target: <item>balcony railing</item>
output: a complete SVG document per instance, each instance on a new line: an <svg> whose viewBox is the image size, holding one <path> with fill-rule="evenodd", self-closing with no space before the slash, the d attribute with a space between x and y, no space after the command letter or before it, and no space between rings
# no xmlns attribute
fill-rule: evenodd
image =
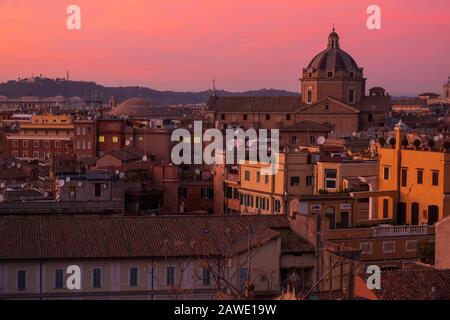
<svg viewBox="0 0 450 320"><path fill-rule="evenodd" d="M428 234L428 226L424 225L418 226L380 226L372 228L374 237L382 237L403 236L424 235Z"/></svg>

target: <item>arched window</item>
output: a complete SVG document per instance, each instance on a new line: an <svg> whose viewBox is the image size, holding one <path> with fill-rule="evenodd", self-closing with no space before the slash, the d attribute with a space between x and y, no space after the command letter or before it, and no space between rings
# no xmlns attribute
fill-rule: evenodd
<svg viewBox="0 0 450 320"><path fill-rule="evenodd" d="M312 86L308 87L307 92L307 103L312 103L312 87L310 87Z"/></svg>

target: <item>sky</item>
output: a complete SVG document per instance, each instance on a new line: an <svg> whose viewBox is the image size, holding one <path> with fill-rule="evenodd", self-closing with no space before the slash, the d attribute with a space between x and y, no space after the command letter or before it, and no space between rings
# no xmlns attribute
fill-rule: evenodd
<svg viewBox="0 0 450 320"><path fill-rule="evenodd" d="M160 90L197 91L210 89L214 77L218 89L237 91L273 88L299 92L299 80L302 70L317 53L325 49L328 35L334 23L340 36L341 48L350 53L364 70L369 86L382 86L392 95L417 94L427 91L441 93L443 84L450 74L450 0L423 1L419 0L174 0L138 0L118 1L96 0L0 0L0 82L42 74L49 77L64 77L69 69L71 80L87 80L110 86L127 85L147 86ZM70 30L66 28L67 7L74 4L81 8L81 30ZM377 4L381 9L381 30L369 30L366 25L368 5Z"/></svg>

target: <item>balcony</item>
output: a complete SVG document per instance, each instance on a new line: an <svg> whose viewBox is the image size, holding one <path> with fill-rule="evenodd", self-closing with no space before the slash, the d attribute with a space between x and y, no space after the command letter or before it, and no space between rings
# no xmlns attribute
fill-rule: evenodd
<svg viewBox="0 0 450 320"><path fill-rule="evenodd" d="M419 226L380 226L372 228L374 237L388 237L403 236L428 235L428 225L421 225Z"/></svg>

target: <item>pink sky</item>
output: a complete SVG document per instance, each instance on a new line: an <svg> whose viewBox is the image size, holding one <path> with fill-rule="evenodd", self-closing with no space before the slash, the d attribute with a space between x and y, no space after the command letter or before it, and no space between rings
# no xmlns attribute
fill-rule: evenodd
<svg viewBox="0 0 450 320"><path fill-rule="evenodd" d="M72 79L94 81L106 85L140 85L162 90L204 90L211 87L212 77L216 78L217 88L235 91L265 88L275 88L298 91L301 71L317 53L325 48L328 34L334 21L341 38L341 47L352 55L360 66L364 67L369 86L383 86L393 94L415 94L425 91L441 92L442 85L450 74L450 40L448 34L450 27L450 0L423 1L419 0L166 0L140 0L118 1L94 0L0 0L0 81L41 74L51 77L64 77L66 70L70 70ZM71 4L80 5L82 12L82 30L69 32L66 27L66 7ZM369 31L366 27L366 8L372 4L380 5L382 12L382 30Z"/></svg>

